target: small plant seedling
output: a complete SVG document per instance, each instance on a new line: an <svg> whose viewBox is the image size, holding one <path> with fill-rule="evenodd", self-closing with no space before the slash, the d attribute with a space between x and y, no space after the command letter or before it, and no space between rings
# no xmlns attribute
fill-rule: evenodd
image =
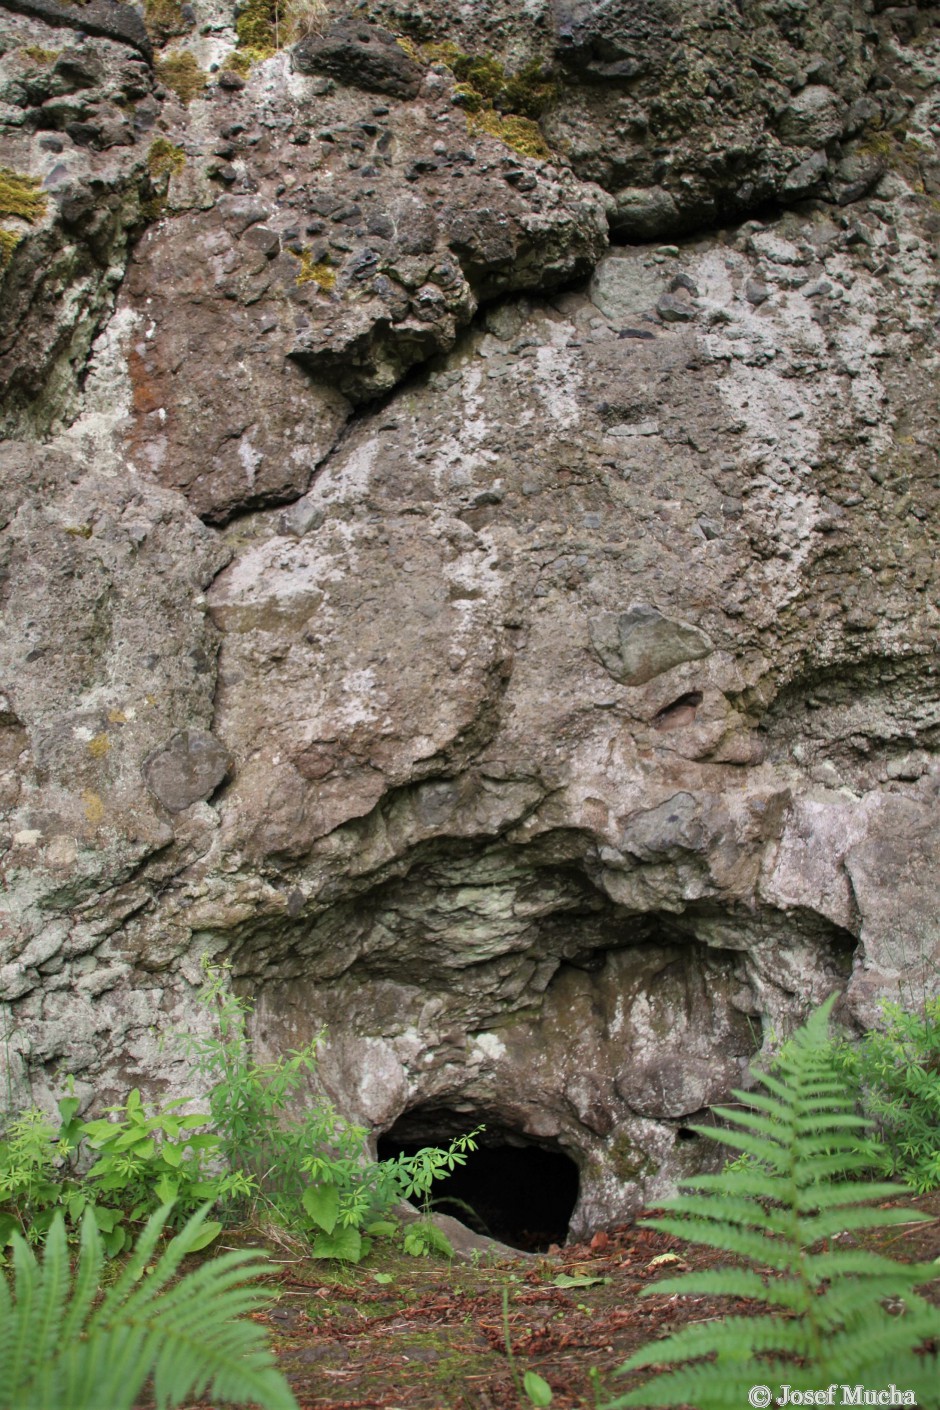
<svg viewBox="0 0 940 1410"><path fill-rule="evenodd" d="M534 1371L528 1370L520 1377L512 1347L509 1320L509 1286L504 1284L502 1292L502 1310L504 1338L507 1356L513 1381L520 1404L527 1403L535 1407L549 1407L553 1400L553 1392L547 1382Z"/></svg>
<svg viewBox="0 0 940 1410"><path fill-rule="evenodd" d="M547 1407L552 1404L553 1394L551 1388L545 1380L535 1372L529 1370L524 1373L523 1380L523 1389L530 1403L535 1407Z"/></svg>
<svg viewBox="0 0 940 1410"><path fill-rule="evenodd" d="M612 1280L606 1276L571 1275L560 1272L553 1280L553 1286L563 1289L579 1289L597 1285L607 1284Z"/></svg>
<svg viewBox="0 0 940 1410"><path fill-rule="evenodd" d="M454 1248L446 1236L433 1222L430 1218L424 1218L409 1226L405 1232L403 1240L403 1251L414 1257L426 1257L433 1252L438 1253L449 1259L455 1256Z"/></svg>

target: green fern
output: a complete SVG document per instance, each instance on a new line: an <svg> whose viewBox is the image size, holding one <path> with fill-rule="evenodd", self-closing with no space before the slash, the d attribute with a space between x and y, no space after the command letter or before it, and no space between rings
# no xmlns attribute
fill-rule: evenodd
<svg viewBox="0 0 940 1410"><path fill-rule="evenodd" d="M829 1000L786 1045L770 1074L754 1071L761 1091L733 1093L745 1109L715 1109L733 1129L695 1128L748 1157L731 1168L684 1183L689 1192L663 1203L672 1216L646 1221L650 1227L720 1250L756 1267L725 1267L658 1282L645 1292L745 1298L763 1304L767 1313L693 1325L640 1350L619 1369L619 1374L645 1367L677 1364L605 1407L691 1405L700 1410L741 1410L753 1385L825 1388L831 1383L914 1390L921 1410L939 1405L940 1367L937 1355L917 1354L916 1349L940 1334L940 1312L915 1291L940 1273L934 1265L904 1265L860 1248L819 1246L843 1233L916 1220L909 1210L872 1207L906 1192L898 1185L861 1183L857 1178L871 1163L859 1148L859 1133L868 1125L856 1114L828 1042Z"/></svg>
<svg viewBox="0 0 940 1410"><path fill-rule="evenodd" d="M256 1281L265 1268L264 1260L250 1252L232 1252L210 1260L173 1282L184 1256L197 1245L206 1210L198 1212L151 1266L170 1209L167 1205L149 1220L119 1278L96 1306L105 1254L92 1213L84 1215L76 1271L71 1274L64 1219L58 1213L50 1226L42 1261L18 1234L12 1240L12 1279L0 1278L0 1410L129 1410L151 1374L159 1410L211 1391L214 1396L238 1404L250 1402L268 1410L297 1410L295 1398L275 1364L262 1328L244 1319L266 1300Z"/></svg>

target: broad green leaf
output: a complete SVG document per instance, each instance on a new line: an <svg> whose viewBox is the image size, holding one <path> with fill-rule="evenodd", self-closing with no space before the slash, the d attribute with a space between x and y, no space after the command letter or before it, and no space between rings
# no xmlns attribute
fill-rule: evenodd
<svg viewBox="0 0 940 1410"><path fill-rule="evenodd" d="M327 1234L331 1234L335 1227L339 1212L340 1200L339 1188L331 1184L308 1185L302 1196L303 1208L317 1226Z"/></svg>
<svg viewBox="0 0 940 1410"><path fill-rule="evenodd" d="M607 1284L612 1280L608 1277L596 1276L581 1276L561 1273L553 1279L553 1286L564 1289L583 1288L600 1284Z"/></svg>
<svg viewBox="0 0 940 1410"><path fill-rule="evenodd" d="M64 1097L59 1100L57 1104L63 1126L68 1127L77 1113L80 1103L79 1098L73 1097Z"/></svg>
<svg viewBox="0 0 940 1410"><path fill-rule="evenodd" d="M311 1256L315 1258L335 1259L353 1263L359 1262L363 1251L363 1242L359 1231L353 1227L341 1227L330 1233L319 1233L311 1248Z"/></svg>
<svg viewBox="0 0 940 1410"><path fill-rule="evenodd" d="M549 1385L543 1378L533 1371L526 1371L523 1378L523 1386L526 1394L531 1404L536 1407L547 1407L551 1405L553 1398L553 1393Z"/></svg>
<svg viewBox="0 0 940 1410"><path fill-rule="evenodd" d="M198 1233L194 1235L189 1245L189 1252L196 1252L202 1249L215 1240L222 1231L223 1226L219 1221L206 1220Z"/></svg>
<svg viewBox="0 0 940 1410"><path fill-rule="evenodd" d="M104 1233L109 1233L115 1229L122 1217L122 1211L101 1205L93 1204L91 1208L97 1228Z"/></svg>
<svg viewBox="0 0 940 1410"><path fill-rule="evenodd" d="M154 1192L158 1201L162 1204L172 1203L177 1197L180 1185L165 1173L154 1184Z"/></svg>
<svg viewBox="0 0 940 1410"><path fill-rule="evenodd" d="M125 1246L127 1242L126 1232L122 1226L117 1226L111 1231L103 1234L102 1241L109 1257L115 1257Z"/></svg>

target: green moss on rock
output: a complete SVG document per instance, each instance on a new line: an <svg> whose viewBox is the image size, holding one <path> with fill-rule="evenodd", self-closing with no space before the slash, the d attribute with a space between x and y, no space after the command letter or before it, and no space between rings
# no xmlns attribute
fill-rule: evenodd
<svg viewBox="0 0 940 1410"><path fill-rule="evenodd" d="M425 63L441 63L451 70L456 80L455 97L467 113L470 129L493 136L522 155L537 159L548 159L552 154L536 121L556 100L559 91L538 61L532 61L516 74L509 74L500 60L488 55L469 55L450 41L417 44L406 38L398 41L412 59Z"/></svg>
<svg viewBox="0 0 940 1410"><path fill-rule="evenodd" d="M0 167L0 218L13 217L32 223L42 218L47 206L47 199L41 188L39 179L30 175L17 172L7 167Z"/></svg>
<svg viewBox="0 0 940 1410"><path fill-rule="evenodd" d="M155 66L157 76L166 87L175 92L183 104L187 105L195 98L201 95L207 85L208 77L191 52L185 51L170 56L158 62Z"/></svg>
<svg viewBox="0 0 940 1410"><path fill-rule="evenodd" d="M192 28L192 24L183 15L182 0L145 0L144 14L146 29L155 43L162 43L171 37L182 35Z"/></svg>
<svg viewBox="0 0 940 1410"><path fill-rule="evenodd" d="M0 220L12 218L32 224L41 219L47 209L47 199L41 188L38 178L0 166ZM0 227L0 272L5 271L11 261L15 250L23 238L23 234Z"/></svg>
<svg viewBox="0 0 940 1410"><path fill-rule="evenodd" d="M609 1147L610 1163L617 1177L624 1182L630 1182L644 1178L652 1174L654 1170L654 1163L649 1156L633 1143L624 1132L614 1138Z"/></svg>
<svg viewBox="0 0 940 1410"><path fill-rule="evenodd" d="M276 32L276 0L246 0L237 16L235 25L238 47L253 61L260 61L270 57L277 51Z"/></svg>
<svg viewBox="0 0 940 1410"><path fill-rule="evenodd" d="M300 286L310 283L314 283L325 292L329 292L335 287L337 279L337 272L330 264L323 260L315 260L311 251L303 250L300 255L300 270L296 279L296 284Z"/></svg>
<svg viewBox="0 0 940 1410"><path fill-rule="evenodd" d="M471 131L481 131L499 140L523 156L543 160L551 158L551 152L537 123L529 118L513 115L504 116L492 109L483 109L468 116L468 123Z"/></svg>
<svg viewBox="0 0 940 1410"><path fill-rule="evenodd" d="M182 171L185 164L185 155L182 148L175 145L165 138L158 138L152 144L149 150L147 160L148 170L152 179L156 180L165 177L169 177Z"/></svg>
<svg viewBox="0 0 940 1410"><path fill-rule="evenodd" d="M251 57L247 51L239 50L234 50L226 55L220 66L221 70L235 73L242 77L247 77L251 67Z"/></svg>
<svg viewBox="0 0 940 1410"><path fill-rule="evenodd" d="M28 45L21 48L19 52L28 62L34 65L45 67L51 64L59 57L61 50L55 49L48 49L38 45Z"/></svg>
<svg viewBox="0 0 940 1410"><path fill-rule="evenodd" d="M22 237L11 231L0 228L0 272L4 271L10 263L14 252Z"/></svg>

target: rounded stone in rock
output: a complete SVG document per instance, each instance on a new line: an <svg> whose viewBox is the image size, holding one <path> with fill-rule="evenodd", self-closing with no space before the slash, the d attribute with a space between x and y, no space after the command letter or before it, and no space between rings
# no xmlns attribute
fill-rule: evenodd
<svg viewBox="0 0 940 1410"><path fill-rule="evenodd" d="M169 812L178 813L211 795L230 771L233 761L228 751L211 733L197 729L188 729L179 732L145 760L142 771L150 792Z"/></svg>

